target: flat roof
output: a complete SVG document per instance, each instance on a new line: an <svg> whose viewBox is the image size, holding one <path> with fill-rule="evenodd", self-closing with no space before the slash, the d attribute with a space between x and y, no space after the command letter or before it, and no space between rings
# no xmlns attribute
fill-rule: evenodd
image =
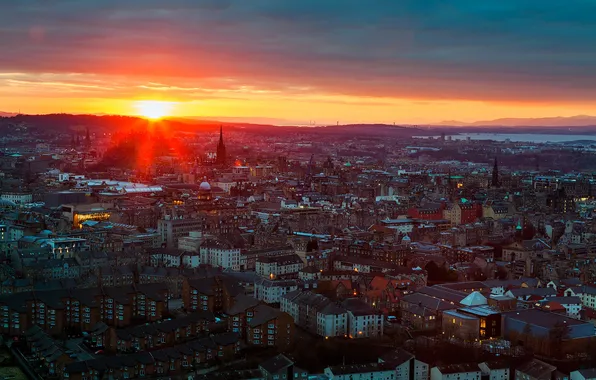
<svg viewBox="0 0 596 380"><path fill-rule="evenodd" d="M481 306L474 306L457 309L459 310L466 313L472 314L478 316L486 316L500 314L500 312L488 306L484 305L479 305Z"/></svg>
<svg viewBox="0 0 596 380"><path fill-rule="evenodd" d="M477 317L461 313L456 310L448 310L443 312L444 315L448 315L454 317L462 319L471 320L475 320L479 319Z"/></svg>
<svg viewBox="0 0 596 380"><path fill-rule="evenodd" d="M548 329L554 327L557 322L562 322L569 326L577 326L587 324L586 322L570 318L560 314L549 312L538 309L524 309L526 310L521 310L504 313L504 315L508 318L532 324L536 326Z"/></svg>

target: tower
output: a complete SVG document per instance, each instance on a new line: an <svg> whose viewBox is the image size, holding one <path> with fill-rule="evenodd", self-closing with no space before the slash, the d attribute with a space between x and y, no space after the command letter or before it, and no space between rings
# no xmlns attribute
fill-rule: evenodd
<svg viewBox="0 0 596 380"><path fill-rule="evenodd" d="M491 187L495 188L499 186L498 166L498 163L496 157L494 160L494 164L492 174L492 178Z"/></svg>
<svg viewBox="0 0 596 380"><path fill-rule="evenodd" d="M223 139L223 126L220 126L220 136L217 148L216 155L216 163L219 165L225 165L227 160L226 154L226 150L225 145Z"/></svg>

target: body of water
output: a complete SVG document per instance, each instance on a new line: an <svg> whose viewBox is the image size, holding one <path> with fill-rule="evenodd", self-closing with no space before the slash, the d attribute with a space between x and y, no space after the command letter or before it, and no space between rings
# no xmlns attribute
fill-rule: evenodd
<svg viewBox="0 0 596 380"><path fill-rule="evenodd" d="M545 143L560 143L576 141L582 141L585 145L596 144L596 135L571 135L549 134L511 134L489 133L464 133L456 135L447 135L445 137L451 136L451 140L466 140L470 137L470 140L486 140L501 141L522 142ZM436 139L441 137L439 136L413 136L416 138L427 139L431 138Z"/></svg>

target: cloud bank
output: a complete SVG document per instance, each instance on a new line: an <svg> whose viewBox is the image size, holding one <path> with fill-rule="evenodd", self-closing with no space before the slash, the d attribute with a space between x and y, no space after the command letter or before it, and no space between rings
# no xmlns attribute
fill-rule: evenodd
<svg viewBox="0 0 596 380"><path fill-rule="evenodd" d="M0 87L38 88L42 81L69 93L81 91L99 96L126 96L139 91L170 94L181 99L240 96L245 93L291 95L311 93L365 97L434 100L465 100L560 103L592 102L596 100L596 2L589 0L485 0L476 2L465 0L286 0L20 0L0 2Z"/></svg>

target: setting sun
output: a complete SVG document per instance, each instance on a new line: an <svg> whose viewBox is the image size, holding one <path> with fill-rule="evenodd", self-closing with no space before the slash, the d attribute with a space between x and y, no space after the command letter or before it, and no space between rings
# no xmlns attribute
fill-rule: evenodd
<svg viewBox="0 0 596 380"><path fill-rule="evenodd" d="M174 106L174 102L158 101L137 101L134 105L139 115L143 116L150 119L158 119L170 115Z"/></svg>

